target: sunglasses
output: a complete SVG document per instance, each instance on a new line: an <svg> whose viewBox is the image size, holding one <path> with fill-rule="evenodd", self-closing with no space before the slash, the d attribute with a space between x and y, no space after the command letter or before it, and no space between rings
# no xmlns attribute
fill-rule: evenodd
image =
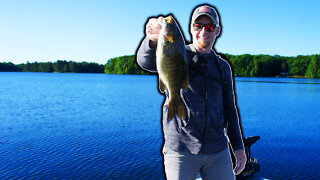
<svg viewBox="0 0 320 180"><path fill-rule="evenodd" d="M193 27L194 31L197 31L202 30L203 27L205 27L205 30L208 32L213 32L217 26L216 24L205 24L197 23L193 23Z"/></svg>

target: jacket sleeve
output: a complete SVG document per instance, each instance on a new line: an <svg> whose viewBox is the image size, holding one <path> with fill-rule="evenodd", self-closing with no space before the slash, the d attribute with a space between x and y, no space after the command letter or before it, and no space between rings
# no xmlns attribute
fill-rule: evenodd
<svg viewBox="0 0 320 180"><path fill-rule="evenodd" d="M145 70L152 72L157 72L156 63L156 47L150 48L149 43L150 40L146 37L141 43L141 44L137 52L136 58L139 65L139 66Z"/></svg>
<svg viewBox="0 0 320 180"><path fill-rule="evenodd" d="M224 66L225 64L227 70L226 74L229 78L228 83L225 90L223 98L223 102L224 116L225 120L227 123L227 134L233 150L234 152L237 150L244 149L243 141L240 126L239 117L236 103L234 90L232 73L230 65L225 61L223 60Z"/></svg>

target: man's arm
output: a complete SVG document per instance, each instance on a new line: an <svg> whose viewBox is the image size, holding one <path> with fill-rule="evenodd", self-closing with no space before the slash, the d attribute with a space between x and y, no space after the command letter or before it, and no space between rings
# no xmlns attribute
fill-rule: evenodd
<svg viewBox="0 0 320 180"><path fill-rule="evenodd" d="M244 147L240 127L238 113L236 104L235 99L233 83L232 73L230 65L225 61L224 60L224 65L227 66L227 70L226 75L229 76L229 81L224 93L223 101L224 109L224 117L227 123L228 123L227 134L231 144L233 151L244 149Z"/></svg>
<svg viewBox="0 0 320 180"><path fill-rule="evenodd" d="M142 42L140 46L136 56L138 64L144 69L153 72L157 72L156 63L156 48L157 42L161 28L162 28L160 24L159 24L157 20L162 17L158 17L158 19L155 18L151 18L149 19L145 29L146 37Z"/></svg>
<svg viewBox="0 0 320 180"><path fill-rule="evenodd" d="M232 73L230 65L225 61L224 62L226 67L228 67L227 76L230 77L229 80L228 85L225 90L223 99L224 109L224 117L228 124L227 133L229 139L236 159L236 165L234 169L235 175L237 175L241 173L245 167L246 162L247 158L245 152L240 128L239 119L237 108L235 100L234 90L233 83Z"/></svg>
<svg viewBox="0 0 320 180"><path fill-rule="evenodd" d="M151 48L149 44L150 42L149 38L146 37L142 42L139 48L136 56L137 62L140 66L142 68L145 70L152 72L157 72L156 65L156 47Z"/></svg>

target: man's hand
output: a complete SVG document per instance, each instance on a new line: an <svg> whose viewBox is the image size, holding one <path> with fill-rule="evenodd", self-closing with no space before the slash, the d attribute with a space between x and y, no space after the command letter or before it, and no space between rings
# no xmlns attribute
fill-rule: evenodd
<svg viewBox="0 0 320 180"><path fill-rule="evenodd" d="M151 18L149 19L147 24L146 25L146 35L147 37L150 41L149 45L151 48L156 46L158 38L159 38L160 31L162 27L159 23L158 20L159 19L164 17L159 16L161 17L158 17L158 19L154 18Z"/></svg>
<svg viewBox="0 0 320 180"><path fill-rule="evenodd" d="M234 170L236 176L237 175L241 173L245 167L246 162L247 160L246 155L244 150L237 150L236 152L235 150L236 166Z"/></svg>

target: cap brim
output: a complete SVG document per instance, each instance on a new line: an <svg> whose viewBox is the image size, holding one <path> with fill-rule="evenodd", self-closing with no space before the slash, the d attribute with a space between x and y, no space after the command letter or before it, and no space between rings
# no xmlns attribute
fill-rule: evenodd
<svg viewBox="0 0 320 180"><path fill-rule="evenodd" d="M197 18L203 15L207 16L208 17L212 20L213 24L218 24L216 20L211 16L206 13L200 13L195 17L193 18L192 22L195 22Z"/></svg>

